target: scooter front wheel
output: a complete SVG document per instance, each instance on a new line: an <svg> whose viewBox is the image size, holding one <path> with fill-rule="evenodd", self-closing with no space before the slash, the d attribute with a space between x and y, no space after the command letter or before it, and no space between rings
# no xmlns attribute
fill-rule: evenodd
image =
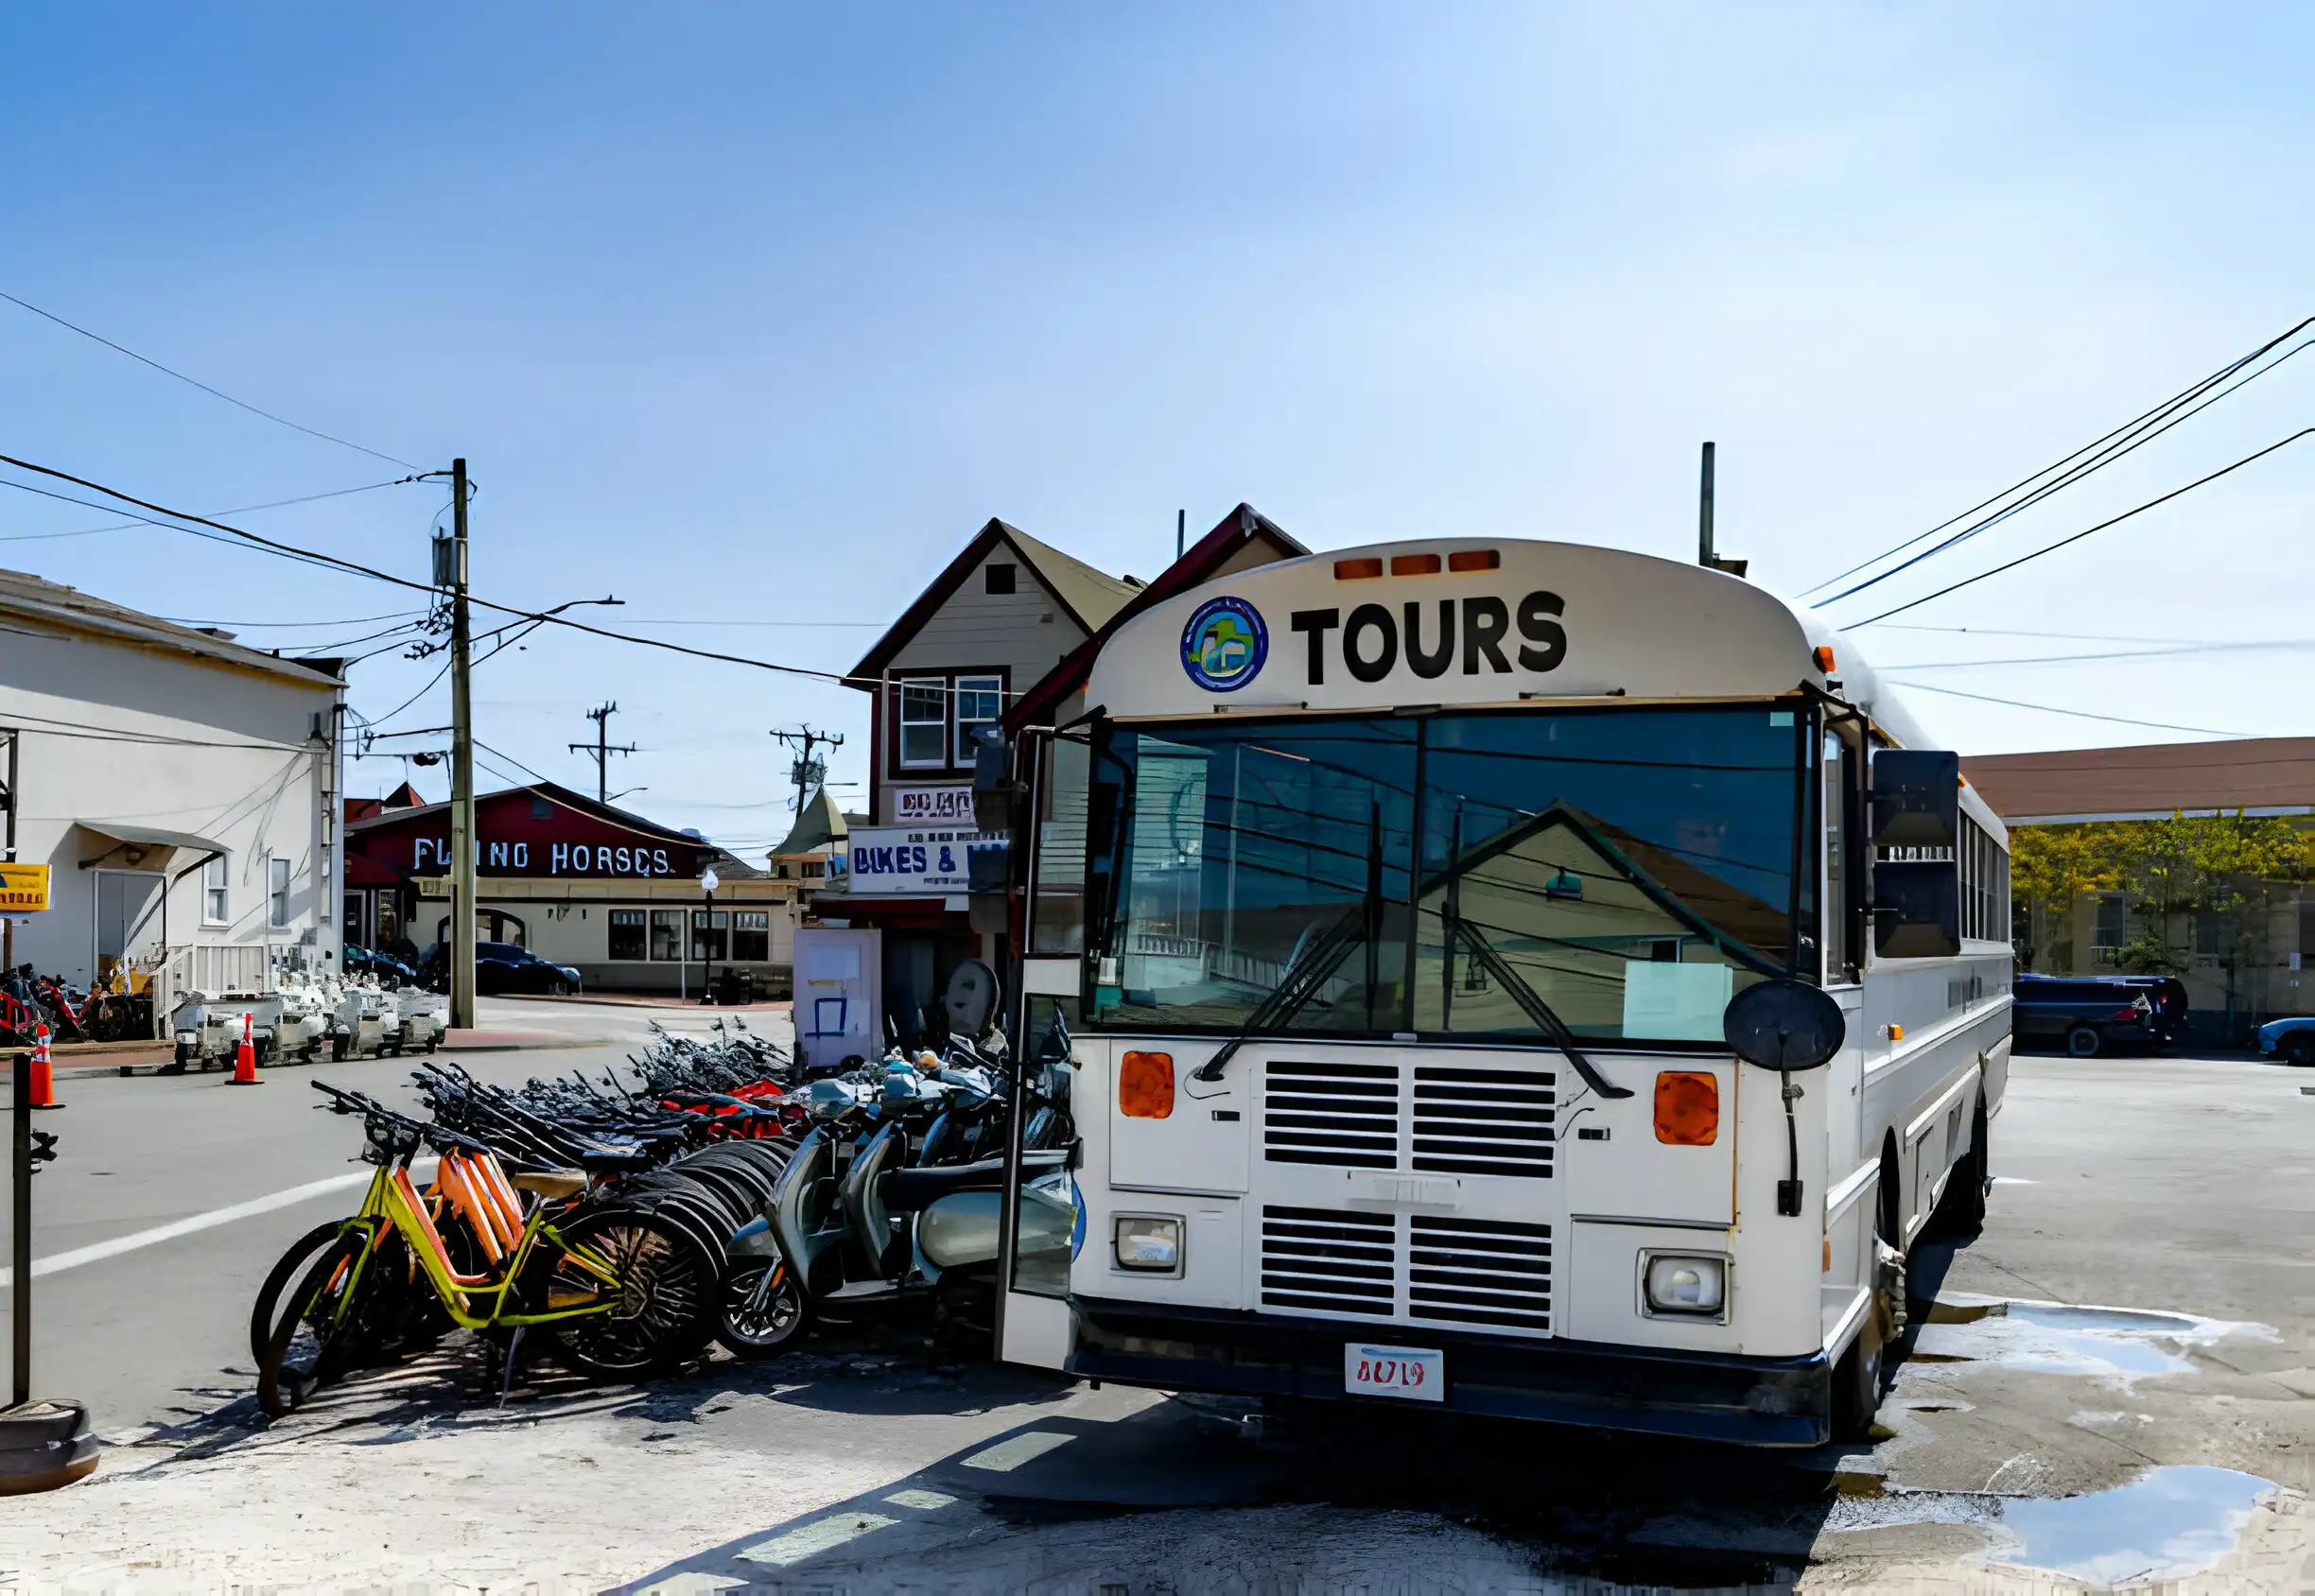
<svg viewBox="0 0 2315 1596"><path fill-rule="evenodd" d="M742 1259L734 1263L722 1281L716 1340L738 1359L754 1361L780 1355L800 1341L811 1321L811 1304L793 1272L786 1268L783 1260Z"/></svg>

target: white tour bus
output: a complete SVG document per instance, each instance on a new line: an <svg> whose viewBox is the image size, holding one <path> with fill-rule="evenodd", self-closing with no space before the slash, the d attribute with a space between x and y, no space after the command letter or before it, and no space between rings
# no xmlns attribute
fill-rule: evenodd
<svg viewBox="0 0 2315 1596"><path fill-rule="evenodd" d="M1003 1359L1122 1383L1273 1398L1426 1402L1460 1411L1774 1446L1863 1431L1883 1393L1883 1346L1904 1324L1904 1257L1926 1229L1973 1226L1985 1204L1987 1122L1999 1110L2010 1051L2011 967L2007 830L1838 635L1778 598L1723 572L1602 547L1506 540L1419 540L1251 567L1151 606L1101 647L1078 719L988 749L978 786L1013 830L1016 1029L1031 1151L1013 1150L999 1327Z"/></svg>

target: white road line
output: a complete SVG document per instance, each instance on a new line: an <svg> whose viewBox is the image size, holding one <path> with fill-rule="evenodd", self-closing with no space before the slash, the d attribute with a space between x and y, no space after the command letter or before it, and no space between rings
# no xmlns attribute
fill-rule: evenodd
<svg viewBox="0 0 2315 1596"><path fill-rule="evenodd" d="M305 1202L327 1194L367 1185L373 1177L368 1170L336 1175L238 1204L195 1215L162 1225L34 1260L30 1272L35 1278L97 1261ZM0 1286L12 1283L13 1268L0 1267Z"/></svg>

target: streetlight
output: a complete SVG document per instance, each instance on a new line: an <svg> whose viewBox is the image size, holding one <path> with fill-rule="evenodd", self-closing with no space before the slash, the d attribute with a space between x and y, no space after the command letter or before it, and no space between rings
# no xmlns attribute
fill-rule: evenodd
<svg viewBox="0 0 2315 1596"><path fill-rule="evenodd" d="M704 939L705 966L703 983L702 1005L713 1004L713 963L714 950L713 928L713 910L714 894L720 884L720 878L711 865L703 875L701 881L705 904Z"/></svg>

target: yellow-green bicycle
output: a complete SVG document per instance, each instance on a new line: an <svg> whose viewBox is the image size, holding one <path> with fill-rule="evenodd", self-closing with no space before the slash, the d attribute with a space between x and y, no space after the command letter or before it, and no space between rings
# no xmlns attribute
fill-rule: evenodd
<svg viewBox="0 0 2315 1596"><path fill-rule="evenodd" d="M634 1379L678 1365L703 1351L716 1322L720 1263L692 1223L613 1194L588 1200L588 1173L563 1170L508 1171L491 1148L469 1137L397 1113L369 1098L315 1082L334 1111L364 1117L363 1158L377 1167L358 1210L323 1241L291 1289L277 1300L261 1294L252 1332L264 1340L258 1369L259 1402L276 1417L297 1409L318 1387L409 1338L412 1326L451 1324L481 1333L536 1328L549 1334L566 1362L597 1378ZM423 1194L409 1171L422 1145L440 1154L434 1182Z"/></svg>

